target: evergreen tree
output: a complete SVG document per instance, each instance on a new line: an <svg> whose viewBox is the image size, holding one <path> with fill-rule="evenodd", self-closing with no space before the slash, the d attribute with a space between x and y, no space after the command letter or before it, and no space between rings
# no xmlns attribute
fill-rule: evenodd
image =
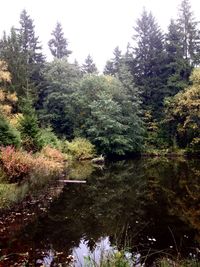
<svg viewBox="0 0 200 267"><path fill-rule="evenodd" d="M36 88L41 82L42 78L40 74L44 61L44 57L41 51L41 47L38 40L38 37L35 36L33 21L30 17L24 9L20 16L20 28L16 29L12 27L9 35L4 34L4 35L0 43L0 57L7 61L9 66L9 70L11 73L13 83L10 87L16 91L18 95L24 97L29 90L31 94L36 96Z"/></svg>
<svg viewBox="0 0 200 267"><path fill-rule="evenodd" d="M91 58L90 53L85 60L85 62L82 66L82 72L85 74L97 74L98 72L97 68L94 62L93 61L92 56Z"/></svg>
<svg viewBox="0 0 200 267"><path fill-rule="evenodd" d="M183 0L180 7L179 12L178 25L181 36L182 46L183 58L188 60L191 66L195 66L199 64L200 62L200 40L199 31L197 27L198 22L194 19L189 0Z"/></svg>
<svg viewBox="0 0 200 267"><path fill-rule="evenodd" d="M0 114L0 146L4 146L13 145L18 147L19 146L21 141L20 138L20 134L15 128L11 126L7 120Z"/></svg>
<svg viewBox="0 0 200 267"><path fill-rule="evenodd" d="M31 64L36 63L36 64L40 63L44 63L44 57L41 51L42 48L38 40L39 38L35 36L35 29L34 31L35 25L34 27L33 21L27 13L27 11L25 10L23 10L20 16L20 26L21 26L19 30L20 39L22 51L23 51L26 57L26 60L27 64Z"/></svg>
<svg viewBox="0 0 200 267"><path fill-rule="evenodd" d="M28 95L27 98L24 98L21 104L22 104L22 110L23 116L20 118L19 123L19 129L21 134L23 147L27 150L30 151L36 151L41 148L40 141L40 131L37 117L34 107L33 109L33 104L31 99L30 99Z"/></svg>
<svg viewBox="0 0 200 267"><path fill-rule="evenodd" d="M106 63L106 65L105 65L103 73L106 75L113 75L114 77L115 72L114 71L113 64L112 60L108 60Z"/></svg>
<svg viewBox="0 0 200 267"><path fill-rule="evenodd" d="M24 67L26 71L25 80L26 78L25 94L30 93L36 100L37 96L37 90L36 88L41 84L42 78L40 72L41 74L41 68L43 67L45 59L41 51L43 49L42 48L38 40L39 38L35 36L35 33L33 21L27 13L26 10L23 10L20 16L20 26L19 33L20 43L23 55L25 58L25 62L26 60Z"/></svg>
<svg viewBox="0 0 200 267"><path fill-rule="evenodd" d="M9 35L8 35L4 32L3 38L1 39L0 44L0 57L8 63L8 69L11 74L12 78L12 83L9 84L8 89L12 89L10 90L15 91L20 96L24 94L24 89L26 86L26 74L27 76L26 67L26 62L25 57L21 50L20 39L18 34L15 28L13 27L12 27Z"/></svg>
<svg viewBox="0 0 200 267"><path fill-rule="evenodd" d="M190 77L191 68L187 59L185 58L184 58L182 46L182 33L181 33L178 25L172 19L168 28L168 32L166 35L165 39L166 59L166 65L167 85L166 83L167 91L167 95L165 96L173 96L181 90L187 86L189 75Z"/></svg>
<svg viewBox="0 0 200 267"><path fill-rule="evenodd" d="M134 59L132 63L131 69L136 85L142 92L141 97L142 95L143 107L145 109L150 109L157 113L157 116L162 106L163 99L165 96L165 84L166 80L164 71L165 65L164 41L164 37L151 12L149 13L145 10L144 10L141 17L137 20L137 24L135 28L135 34L133 38L137 45L134 48Z"/></svg>
<svg viewBox="0 0 200 267"><path fill-rule="evenodd" d="M122 55L121 51L118 46L114 49L113 53L114 57L111 60L107 61L106 65L104 69L104 74L107 75L111 75L115 76L119 71L120 65L121 65Z"/></svg>
<svg viewBox="0 0 200 267"><path fill-rule="evenodd" d="M49 48L53 56L59 59L65 56L67 57L73 52L69 50L68 49L68 42L66 38L64 38L64 35L62 27L60 23L58 22L56 25L55 29L52 33L53 38L49 40L48 44L49 46Z"/></svg>

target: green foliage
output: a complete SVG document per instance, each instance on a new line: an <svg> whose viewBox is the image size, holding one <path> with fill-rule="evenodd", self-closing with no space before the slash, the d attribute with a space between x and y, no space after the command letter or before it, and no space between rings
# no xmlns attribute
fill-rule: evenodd
<svg viewBox="0 0 200 267"><path fill-rule="evenodd" d="M48 128L40 129L39 133L38 140L42 147L49 145L50 147L55 148L59 148L57 149L61 148L61 140L59 139L58 138L54 132L53 132L52 128L48 127L46 127Z"/></svg>
<svg viewBox="0 0 200 267"><path fill-rule="evenodd" d="M66 47L68 47L68 43L66 38L64 38L64 36L61 24L58 22L56 25L55 29L52 33L53 38L49 40L48 44L49 46L49 48L53 56L59 59L60 59L65 56L68 57L72 52Z"/></svg>
<svg viewBox="0 0 200 267"><path fill-rule="evenodd" d="M77 88L80 78L80 72L78 68L73 64L67 62L66 58L61 59L55 59L50 63L46 64L44 71L44 77L46 81L46 85L45 89L42 93L43 103L43 108L40 112L40 118L45 125L51 125L55 132L68 138L73 138L73 130L74 124L76 117L75 111L73 110L72 95Z"/></svg>
<svg viewBox="0 0 200 267"><path fill-rule="evenodd" d="M199 34L199 30L197 27L198 23L199 22L194 19L193 14L189 0L182 0L179 10L179 16L177 22L179 30L181 37L181 44L183 56L189 63L193 67L198 65L200 61L200 52L199 48L200 44L199 43L200 39Z"/></svg>
<svg viewBox="0 0 200 267"><path fill-rule="evenodd" d="M165 39L166 57L166 69L165 69L167 77L166 88L166 96L173 96L181 90L182 90L188 85L188 81L191 71L191 69L190 62L183 56L182 33L179 28L178 24L174 21L172 19L168 28L168 34L167 32Z"/></svg>
<svg viewBox="0 0 200 267"><path fill-rule="evenodd" d="M11 145L18 147L20 144L21 143L20 134L14 127L12 127L6 119L0 115L0 146L4 146Z"/></svg>
<svg viewBox="0 0 200 267"><path fill-rule="evenodd" d="M163 34L154 17L151 12L144 10L141 16L137 21L135 29L135 33L133 38L137 45L134 48L134 58L131 65L131 70L133 74L135 80L136 86L140 87L142 99L142 105L144 109L150 109L158 116L160 112L162 106L162 102L165 95L164 89L165 81L165 71L164 73L165 63L164 42L164 38Z"/></svg>
<svg viewBox="0 0 200 267"><path fill-rule="evenodd" d="M113 53L114 57L110 60L106 62L106 65L104 69L104 74L107 75L111 75L116 76L114 75L118 74L121 63L122 57L122 53L119 48L118 46L114 49Z"/></svg>
<svg viewBox="0 0 200 267"><path fill-rule="evenodd" d="M8 64L11 73L12 79L12 84L8 87L12 90L15 90L18 96L25 97L28 90L36 99L37 93L36 88L41 82L42 78L40 74L44 61L44 57L41 51L42 48L35 34L34 25L33 21L25 10L23 10L20 15L20 27L16 29L17 28L12 27L9 36L5 32L0 44L0 54L1 58L5 60Z"/></svg>
<svg viewBox="0 0 200 267"><path fill-rule="evenodd" d="M166 111L165 124L167 127L168 134L170 139L173 140L175 137L179 146L183 148L189 146L194 149L199 147L198 142L200 135L200 116L199 112L200 106L200 69L198 68L193 70L193 72L190 78L192 85L185 89L184 91L180 92L172 98L166 100Z"/></svg>
<svg viewBox="0 0 200 267"><path fill-rule="evenodd" d="M32 101L28 98L23 100L23 106L22 108L23 116L19 118L19 130L21 134L22 140L22 144L25 149L29 151L36 151L40 149L42 145L40 142L40 137L39 139L40 131L38 124L38 120L34 109L32 106Z"/></svg>
<svg viewBox="0 0 200 267"><path fill-rule="evenodd" d="M97 68L94 62L93 61L92 56L91 58L90 53L85 60L85 62L82 66L82 72L85 74L97 74L98 72Z"/></svg>
<svg viewBox="0 0 200 267"><path fill-rule="evenodd" d="M139 117L139 100L137 90L134 90L133 84L130 88L126 83L124 78L124 84L116 78L109 76L100 76L90 75L83 78L80 85L79 91L77 91L75 97L76 101L75 103L77 112L76 125L76 135L81 135L85 136L91 140L91 142L95 144L99 153L120 155L124 155L127 153L139 151L141 149L142 137L142 125L141 120Z"/></svg>
<svg viewBox="0 0 200 267"><path fill-rule="evenodd" d="M90 159L94 157L95 153L95 149L94 145L91 144L91 142L84 138L76 138L70 142L69 141L65 141L64 150L64 152L70 155L72 155L73 159L79 160Z"/></svg>
<svg viewBox="0 0 200 267"><path fill-rule="evenodd" d="M118 251L116 252L109 252L106 254L105 252L102 256L101 254L100 262L98 263L93 259L89 256L85 256L84 259L84 267L94 267L98 265L100 267L114 267L112 266L119 267L131 267L132 265L132 261L126 257L126 252L122 251Z"/></svg>

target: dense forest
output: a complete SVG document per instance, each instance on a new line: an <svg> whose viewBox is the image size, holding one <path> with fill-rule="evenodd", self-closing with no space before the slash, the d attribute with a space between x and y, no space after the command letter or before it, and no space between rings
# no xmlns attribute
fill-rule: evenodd
<svg viewBox="0 0 200 267"><path fill-rule="evenodd" d="M40 151L45 144L58 148L59 139L71 141L75 138L84 138L88 140L96 147L97 153L107 155L122 156L134 153L151 152L156 150L172 152L180 150L197 154L200 150L200 71L198 67L200 63L200 30L199 23L193 15L192 9L188 0L183 0L177 12L177 18L170 21L167 32L163 32L152 13L144 9L133 28L132 45L128 44L126 52L122 53L118 47L114 48L113 57L106 62L103 74L99 74L91 55L86 58L84 64L80 65L76 60L73 64L68 60L72 52L68 47L68 40L64 35L61 23L57 23L48 43L53 60L49 62L43 53L39 38L35 32L34 22L26 10L21 11L18 29L13 26L8 33L4 32L0 42L0 80L1 84L0 93L0 146L11 145L29 151Z"/></svg>

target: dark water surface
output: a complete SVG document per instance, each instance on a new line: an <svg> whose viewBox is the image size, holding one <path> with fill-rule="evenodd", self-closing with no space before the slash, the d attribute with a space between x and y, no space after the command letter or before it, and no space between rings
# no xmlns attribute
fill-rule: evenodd
<svg viewBox="0 0 200 267"><path fill-rule="evenodd" d="M68 266L66 262L71 259L69 255L73 255L76 259L75 266L88 266L83 257L89 254L97 261L102 251L107 250L115 246L119 249L127 248L136 257L150 265L159 257L169 255L193 258L199 256L200 242L200 160L172 159L155 159L146 159L123 161L107 164L103 169L95 168L88 164L82 164L74 167L70 174L72 178L78 179L82 178L87 180L87 184L66 184L61 194L51 205L46 213L37 217L29 225L23 225L12 234L12 238L5 241L0 238L0 244L1 254L8 255L7 259L0 262L0 266L10 266L11 261L20 263L26 258L27 266Z"/></svg>

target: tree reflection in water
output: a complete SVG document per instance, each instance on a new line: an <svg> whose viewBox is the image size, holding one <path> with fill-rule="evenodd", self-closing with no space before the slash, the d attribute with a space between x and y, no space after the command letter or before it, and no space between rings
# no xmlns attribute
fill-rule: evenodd
<svg viewBox="0 0 200 267"><path fill-rule="evenodd" d="M200 239L200 165L198 160L173 159L159 158L152 159L141 159L111 163L103 169L90 168L90 172L85 172L87 177L87 184L67 184L59 198L54 202L46 215L38 218L34 224L29 225L16 234L18 251L24 252L29 250L29 261L34 261L42 252L47 251L51 248L55 253L54 262L65 262L67 256L73 252L79 245L84 240L90 250L94 250L97 242L103 238L109 238L110 243L120 249L127 248L134 253L140 252L141 256L149 264L158 257L169 254L185 257L193 255L197 256ZM16 249L16 241L10 241L10 247L8 251L12 251L14 243ZM76 178L83 173L79 167ZM79 255L82 253L79 247Z"/></svg>

